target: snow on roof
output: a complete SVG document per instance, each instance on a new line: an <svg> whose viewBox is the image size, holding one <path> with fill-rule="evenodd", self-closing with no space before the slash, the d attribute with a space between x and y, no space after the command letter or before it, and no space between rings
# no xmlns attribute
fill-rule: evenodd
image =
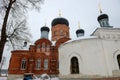
<svg viewBox="0 0 120 80"><path fill-rule="evenodd" d="M56 41L50 41L52 42L52 46L55 46Z"/></svg>
<svg viewBox="0 0 120 80"><path fill-rule="evenodd" d="M68 43L76 41L81 40L89 39L98 38L97 36L81 36L83 37L78 37L70 40L64 43L63 45Z"/></svg>

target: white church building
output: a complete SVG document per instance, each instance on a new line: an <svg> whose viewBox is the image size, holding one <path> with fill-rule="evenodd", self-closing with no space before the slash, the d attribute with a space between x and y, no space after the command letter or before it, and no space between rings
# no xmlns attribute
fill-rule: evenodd
<svg viewBox="0 0 120 80"><path fill-rule="evenodd" d="M77 39L71 40L68 41L63 44L59 47L59 76L63 78L70 78L91 77L120 77L120 28L113 28L113 27L109 25L109 19L107 14L102 14L102 12L100 16L98 16L98 21L100 24L101 28L97 28L93 33L91 36L87 37L84 36L84 30L82 29L80 29L76 31L77 37Z"/></svg>

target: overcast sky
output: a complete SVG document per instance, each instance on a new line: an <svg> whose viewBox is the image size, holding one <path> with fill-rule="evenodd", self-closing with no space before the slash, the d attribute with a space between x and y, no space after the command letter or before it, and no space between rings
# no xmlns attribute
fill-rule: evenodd
<svg viewBox="0 0 120 80"><path fill-rule="evenodd" d="M103 13L105 13L109 15L109 22L111 26L118 27L120 28L120 0L45 0L44 4L40 6L42 7L41 8L40 12L33 11L29 11L27 15L28 17L28 25L31 31L30 31L32 35L32 41L34 42L38 39L39 39L41 35L40 32L40 28L45 25L45 23L47 23L46 25L51 29L51 23L54 18L59 17L59 10L61 10L61 16L69 21L70 33L70 37L72 38L76 38L76 36L75 32L78 28L78 20L80 23L80 27L85 30L85 35L90 35L96 28L100 27L98 21L97 22L97 17L100 15L98 5L100 2L102 9ZM7 58L7 62L8 62L10 54L9 55L10 51L5 50L4 54ZM51 36L50 38L51 33L50 31L49 38L51 41ZM4 66L8 66L7 64Z"/></svg>
<svg viewBox="0 0 120 80"><path fill-rule="evenodd" d="M75 32L78 28L78 22L80 22L80 24L81 28L85 30L85 35L89 35L98 27L100 27L98 21L97 22L97 17L100 15L98 5L100 2L103 13L105 13L109 15L109 21L111 26L120 27L120 0L45 0L44 4L40 6L42 7L41 8L40 12L30 11L28 14L28 21L29 25L28 26L30 27L32 36L33 36L33 41L34 41L40 38L40 28L45 25L45 21L46 22L48 27L51 29L51 23L54 18L59 17L59 10L61 10L61 15L62 17L67 19L68 20L70 25L69 24L70 30L70 37L72 38L76 38L76 36ZM51 39L50 34L51 36L51 31L48 38Z"/></svg>

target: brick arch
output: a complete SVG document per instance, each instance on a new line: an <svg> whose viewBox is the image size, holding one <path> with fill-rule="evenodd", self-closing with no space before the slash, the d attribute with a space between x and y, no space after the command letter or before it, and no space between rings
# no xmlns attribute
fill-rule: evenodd
<svg viewBox="0 0 120 80"><path fill-rule="evenodd" d="M47 44L48 44L52 45L51 41L47 39L43 38L44 39L38 39L35 43L35 45L40 44L44 42Z"/></svg>

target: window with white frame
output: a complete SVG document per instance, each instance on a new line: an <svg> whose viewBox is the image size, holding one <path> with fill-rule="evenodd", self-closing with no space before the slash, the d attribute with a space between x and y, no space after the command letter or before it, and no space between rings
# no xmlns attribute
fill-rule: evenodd
<svg viewBox="0 0 120 80"><path fill-rule="evenodd" d="M24 70L26 69L27 61L26 59L22 59L21 65L21 69Z"/></svg>
<svg viewBox="0 0 120 80"><path fill-rule="evenodd" d="M41 60L39 59L37 59L36 64L36 69L39 70L40 70L41 66Z"/></svg>
<svg viewBox="0 0 120 80"><path fill-rule="evenodd" d="M44 62L44 70L47 70L48 68L48 59L45 59Z"/></svg>

